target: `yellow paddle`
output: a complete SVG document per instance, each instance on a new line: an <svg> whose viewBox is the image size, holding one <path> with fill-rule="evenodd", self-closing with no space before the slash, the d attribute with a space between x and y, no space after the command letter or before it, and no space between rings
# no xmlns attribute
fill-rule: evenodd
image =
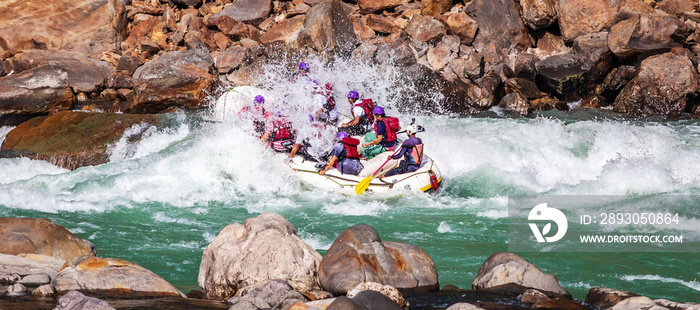
<svg viewBox="0 0 700 310"><path fill-rule="evenodd" d="M391 159L389 158L370 176L365 178L362 180L355 186L355 190L358 195L362 195L364 192L369 186L371 181L374 177ZM392 156L398 153L398 152L401 148L397 145L398 149Z"/></svg>

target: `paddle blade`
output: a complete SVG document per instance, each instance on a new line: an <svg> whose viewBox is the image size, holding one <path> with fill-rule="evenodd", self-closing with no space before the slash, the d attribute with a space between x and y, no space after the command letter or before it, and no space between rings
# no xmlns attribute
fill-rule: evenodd
<svg viewBox="0 0 700 310"><path fill-rule="evenodd" d="M362 195L363 192L368 188L373 177L373 175L368 177L367 177L362 180L355 186L355 190L358 195Z"/></svg>

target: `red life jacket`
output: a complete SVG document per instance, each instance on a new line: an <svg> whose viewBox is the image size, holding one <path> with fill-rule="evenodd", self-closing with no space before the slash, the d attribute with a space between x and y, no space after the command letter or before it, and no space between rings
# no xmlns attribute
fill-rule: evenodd
<svg viewBox="0 0 700 310"><path fill-rule="evenodd" d="M292 124L287 118L281 118L273 121L274 135L274 141L287 140L293 138L292 128Z"/></svg>
<svg viewBox="0 0 700 310"><path fill-rule="evenodd" d="M374 122L374 118L373 111L374 107L373 100L371 99L357 99L359 100L355 103L355 107L356 106L362 107L365 113L364 115L360 117L360 124L373 124ZM351 111L353 118L355 117L354 113L354 109L351 109Z"/></svg>
<svg viewBox="0 0 700 310"><path fill-rule="evenodd" d="M397 140L397 133L399 126L399 119L395 117L388 117L381 120L385 125L386 129L386 134L383 136L382 143L383 144L395 141ZM379 135L377 128L377 123L374 123L374 129L376 134Z"/></svg>
<svg viewBox="0 0 700 310"><path fill-rule="evenodd" d="M357 147L360 143L358 139L350 137L346 137L341 140L341 141L345 147L346 151L346 157L344 158L351 159L359 159L360 157Z"/></svg>
<svg viewBox="0 0 700 310"><path fill-rule="evenodd" d="M422 164L423 154L423 150L424 144L421 143L413 147L412 147L410 155L409 153L410 159L410 164L419 166Z"/></svg>
<svg viewBox="0 0 700 310"><path fill-rule="evenodd" d="M327 111L333 110L335 108L336 104L335 99L332 94L333 89L331 84L327 82L324 86L323 96L327 99L325 105L324 103L323 108Z"/></svg>

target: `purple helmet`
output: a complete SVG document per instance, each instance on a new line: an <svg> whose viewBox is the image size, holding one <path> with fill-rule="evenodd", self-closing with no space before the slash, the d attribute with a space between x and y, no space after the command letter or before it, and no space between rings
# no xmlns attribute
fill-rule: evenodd
<svg viewBox="0 0 700 310"><path fill-rule="evenodd" d="M305 62L301 62L299 65L299 69L302 70L310 70L310 68L309 64Z"/></svg>
<svg viewBox="0 0 700 310"><path fill-rule="evenodd" d="M256 95L254 99L254 103L260 105L258 104L263 104L265 101L264 97L261 95Z"/></svg>
<svg viewBox="0 0 700 310"><path fill-rule="evenodd" d="M380 106L376 106L375 108L374 106L372 113L375 114L379 114L384 115L385 113L384 109Z"/></svg>
<svg viewBox="0 0 700 310"><path fill-rule="evenodd" d="M340 132L338 132L336 137L339 139L341 139L349 137L347 133L342 131Z"/></svg>
<svg viewBox="0 0 700 310"><path fill-rule="evenodd" d="M352 90L347 94L347 98L355 99L359 99L359 93L357 91L353 90Z"/></svg>

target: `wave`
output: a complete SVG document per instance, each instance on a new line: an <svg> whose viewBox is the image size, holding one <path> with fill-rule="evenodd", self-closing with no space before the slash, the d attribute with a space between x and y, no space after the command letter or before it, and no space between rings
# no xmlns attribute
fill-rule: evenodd
<svg viewBox="0 0 700 310"><path fill-rule="evenodd" d="M665 283L670 283L679 284L700 292L700 282L696 280L690 281L686 281L679 279L665 277L657 275L625 275L620 277L621 280L628 281L637 281L641 280L646 281L659 281Z"/></svg>

